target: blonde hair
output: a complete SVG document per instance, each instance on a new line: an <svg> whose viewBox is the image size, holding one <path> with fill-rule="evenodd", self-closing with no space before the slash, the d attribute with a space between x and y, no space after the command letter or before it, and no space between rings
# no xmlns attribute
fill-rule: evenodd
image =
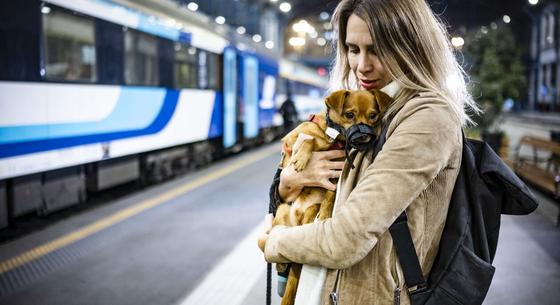
<svg viewBox="0 0 560 305"><path fill-rule="evenodd" d="M466 84L468 77L456 59L445 28L433 13L424 0L342 0L336 8L332 20L333 27L338 34L336 41L336 57L331 74L331 90L342 88L351 90L359 88L348 62L346 41L347 21L353 13L368 25L374 44L374 50L392 80L398 82L402 89L387 112L385 118L393 115L411 98L419 91L431 91L448 102L454 113L463 125L473 123L466 111L480 113L479 109L469 93Z"/></svg>

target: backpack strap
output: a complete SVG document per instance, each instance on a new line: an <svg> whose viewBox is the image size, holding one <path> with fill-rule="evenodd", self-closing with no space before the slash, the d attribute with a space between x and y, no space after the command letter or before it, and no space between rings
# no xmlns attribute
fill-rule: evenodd
<svg viewBox="0 0 560 305"><path fill-rule="evenodd" d="M398 259L403 270L405 281L409 295L422 292L427 290L428 286L423 276L421 268L408 225L406 212L403 212L390 227L389 230L392 237Z"/></svg>
<svg viewBox="0 0 560 305"><path fill-rule="evenodd" d="M427 290L428 286L423 276L421 268L408 225L406 212L404 210L402 213L389 228L399 261L403 270L405 281L409 295L420 293ZM389 119L384 126L377 142L374 147L373 156L375 158L386 141L386 134L392 119Z"/></svg>

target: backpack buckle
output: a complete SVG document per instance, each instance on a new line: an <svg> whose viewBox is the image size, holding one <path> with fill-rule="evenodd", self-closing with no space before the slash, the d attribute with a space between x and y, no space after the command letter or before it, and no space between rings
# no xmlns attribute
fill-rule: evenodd
<svg viewBox="0 0 560 305"><path fill-rule="evenodd" d="M412 295L424 292L428 290L428 286L427 283L424 282L424 283L418 285L412 286L414 287L407 288L409 295Z"/></svg>

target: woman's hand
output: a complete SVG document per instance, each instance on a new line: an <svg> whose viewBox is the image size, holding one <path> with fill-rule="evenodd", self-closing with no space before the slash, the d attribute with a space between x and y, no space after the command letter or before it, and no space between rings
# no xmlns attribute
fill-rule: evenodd
<svg viewBox="0 0 560 305"><path fill-rule="evenodd" d="M284 202L294 201L304 187L321 187L332 191L336 190L336 184L332 183L330 179L339 178L345 161L333 161L331 160L344 157L344 150L331 150L327 151L313 152L311 157L307 165L304 170L300 172L296 172L292 165L282 170L280 177L279 194Z"/></svg>
<svg viewBox="0 0 560 305"><path fill-rule="evenodd" d="M258 245L260 249L264 252L265 247L267 239L271 229L272 229L273 219L273 215L268 213L265 217L263 230L258 238Z"/></svg>

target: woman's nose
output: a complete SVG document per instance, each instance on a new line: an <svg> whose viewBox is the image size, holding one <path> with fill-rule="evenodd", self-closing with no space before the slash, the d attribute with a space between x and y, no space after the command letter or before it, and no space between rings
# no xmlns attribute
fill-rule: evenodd
<svg viewBox="0 0 560 305"><path fill-rule="evenodd" d="M367 55L362 53L361 55L360 53L358 64L358 72L362 73L360 74L365 74L372 71L373 70L373 66L371 61Z"/></svg>

